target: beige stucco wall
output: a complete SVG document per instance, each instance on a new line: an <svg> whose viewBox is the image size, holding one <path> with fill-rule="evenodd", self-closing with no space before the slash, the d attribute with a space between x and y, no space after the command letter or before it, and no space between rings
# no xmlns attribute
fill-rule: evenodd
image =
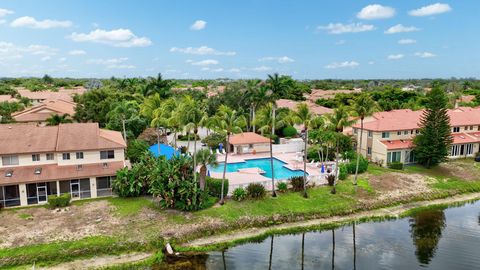
<svg viewBox="0 0 480 270"><path fill-rule="evenodd" d="M263 144L254 144L252 148L248 147L250 146L249 144L239 145L235 145L234 148L234 152L240 154L252 153L254 149L257 153L264 152L268 152L270 151L269 144L267 143ZM243 148L248 148L248 151L244 151L245 149Z"/></svg>

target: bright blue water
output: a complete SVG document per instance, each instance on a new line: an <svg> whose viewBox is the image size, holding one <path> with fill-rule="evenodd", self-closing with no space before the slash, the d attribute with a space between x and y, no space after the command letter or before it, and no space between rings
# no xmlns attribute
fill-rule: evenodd
<svg viewBox="0 0 480 270"><path fill-rule="evenodd" d="M262 158L260 159L249 159L244 162L234 163L227 163L227 172L236 172L240 169L251 168L257 168L261 169L265 172L264 177L272 178L270 158ZM273 160L273 164L275 176L275 179L287 179L294 176L303 176L303 170L291 170L283 166L287 164L275 158ZM224 167L224 163L220 163L218 167L209 167L209 170L213 172L223 172Z"/></svg>
<svg viewBox="0 0 480 270"><path fill-rule="evenodd" d="M178 151L174 151L176 150L172 147L168 145L162 144L160 144L160 155L165 156L168 161L174 154L177 155L178 155ZM154 145L150 146L149 151L152 152L155 157L157 157L159 156L157 143L156 145L155 143Z"/></svg>

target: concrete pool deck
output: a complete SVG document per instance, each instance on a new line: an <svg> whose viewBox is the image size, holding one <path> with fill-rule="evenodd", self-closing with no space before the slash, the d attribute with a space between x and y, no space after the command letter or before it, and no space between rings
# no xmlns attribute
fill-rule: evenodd
<svg viewBox="0 0 480 270"><path fill-rule="evenodd" d="M237 187L245 187L251 183L262 183L267 189L271 189L271 178L263 176L258 169L253 168L251 169L243 169L236 172L227 172L226 177L229 181L229 194ZM273 157L285 163L285 167L291 170L299 170L303 171L303 162L298 161L299 154L295 153L275 153ZM323 185L327 184L325 177L326 173L320 173L321 168L316 166L313 164L307 164L307 170L309 182L318 185ZM240 155L229 153L227 163L233 163L244 162L249 159L271 158L269 153L247 154L242 154ZM210 176L216 178L222 178L223 173L210 171ZM219 163L223 163L226 156L222 154L217 156L217 160ZM275 182L285 181L286 179L276 180Z"/></svg>

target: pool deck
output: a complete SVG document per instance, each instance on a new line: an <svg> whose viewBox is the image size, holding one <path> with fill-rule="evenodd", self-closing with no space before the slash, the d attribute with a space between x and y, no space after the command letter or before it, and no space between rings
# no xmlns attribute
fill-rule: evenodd
<svg viewBox="0 0 480 270"><path fill-rule="evenodd" d="M229 194L237 187L245 187L251 183L262 183L267 189L271 189L271 179L260 174L258 169L253 168L251 169L242 169L237 172L227 172L226 177L229 181ZM298 161L299 153L275 153L273 157L286 163L285 167L291 170L303 170L303 162ZM307 169L308 177L310 182L314 182L317 185L323 185L327 184L325 177L326 173L322 174L319 167L315 166L315 164L307 164ZM244 162L246 160L251 159L270 158L270 153L246 154L239 155L230 153L228 156L228 163ZM222 172L214 172L210 171L210 176L216 178L222 178ZM217 155L217 161L224 163L225 155ZM276 182L283 181L285 180L276 180Z"/></svg>

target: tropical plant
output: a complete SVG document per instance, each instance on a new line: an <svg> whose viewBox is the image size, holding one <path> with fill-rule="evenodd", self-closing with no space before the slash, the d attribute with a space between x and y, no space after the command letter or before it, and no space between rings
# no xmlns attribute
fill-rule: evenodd
<svg viewBox="0 0 480 270"><path fill-rule="evenodd" d="M217 158L216 154L212 152L211 153L209 149L201 149L195 154L196 158L196 160L200 166L200 173L199 182L201 191L205 190L205 180L207 173L207 166L211 165L212 166L216 166L218 165Z"/></svg>
<svg viewBox="0 0 480 270"><path fill-rule="evenodd" d="M147 142L143 140L137 139L133 139L135 140L130 140L127 147L126 154L127 158L129 159L131 163L136 163L141 160L142 157L148 152L149 146Z"/></svg>
<svg viewBox="0 0 480 270"><path fill-rule="evenodd" d="M327 181L328 185L333 187L335 182L335 178L336 178L334 174L328 174L325 176Z"/></svg>
<svg viewBox="0 0 480 270"><path fill-rule="evenodd" d="M228 154L230 150L229 141L231 134L237 133L241 133L243 128L246 124L246 120L244 116L239 116L237 111L233 110L225 105L221 105L217 113L213 119L214 123L214 128L218 133L226 135L226 151L224 163L224 168L222 178L222 188L220 204L223 205L224 203L224 186L226 171L226 165L228 162Z"/></svg>
<svg viewBox="0 0 480 270"><path fill-rule="evenodd" d="M206 179L206 189L208 193L212 196L216 198L220 198L222 193L222 179L213 178L207 176ZM229 188L229 183L228 179L226 180L225 181L225 187L223 190L223 196L227 196Z"/></svg>
<svg viewBox="0 0 480 270"><path fill-rule="evenodd" d="M273 75L268 74L268 78L266 81L266 89L268 90L266 93L266 97L268 101L272 103L272 111L273 119L276 119L276 111L277 107L276 105L276 101L286 94L288 87L289 86L283 83L281 78L278 73L274 73ZM273 123L272 130L273 130L272 134L274 134L275 129L276 131L275 123Z"/></svg>
<svg viewBox="0 0 480 270"><path fill-rule="evenodd" d="M355 101L353 105L353 114L360 119L360 135L357 141L357 151L356 166L354 180L355 189L356 191L358 172L359 174L359 168L361 152L363 140L363 129L364 121L365 117L372 115L376 111L377 107L376 102L368 94L364 93L359 96Z"/></svg>
<svg viewBox="0 0 480 270"><path fill-rule="evenodd" d="M265 187L262 184L258 183L251 183L247 186L246 191L247 195L249 198L256 199L261 199L265 197L266 193Z"/></svg>
<svg viewBox="0 0 480 270"><path fill-rule="evenodd" d="M244 200L247 196L247 193L244 188L238 187L233 192L232 196L235 201L240 201Z"/></svg>
<svg viewBox="0 0 480 270"><path fill-rule="evenodd" d="M223 134L216 133L212 133L203 138L201 142L206 144L210 149L216 149L218 148L220 144L225 145L226 145L226 136Z"/></svg>
<svg viewBox="0 0 480 270"><path fill-rule="evenodd" d="M12 117L12 113L19 111L24 109L24 107L21 103L15 102L10 102L4 101L6 102L0 102L0 123L8 123L14 121Z"/></svg>
<svg viewBox="0 0 480 270"><path fill-rule="evenodd" d="M153 76L149 78L146 86L143 90L143 94L146 98L147 97L154 94L158 94L162 98L168 98L171 94L171 89L175 83L171 80L164 80L160 72L155 79Z"/></svg>
<svg viewBox="0 0 480 270"><path fill-rule="evenodd" d="M110 129L117 130L121 129L123 132L123 136L126 142L128 137L132 137L134 138L141 134L141 132L145 129L147 125L146 121L138 116L140 108L136 101L127 101L123 100L113 105L113 109L107 114L107 122L106 127ZM126 126L128 126L128 135L127 130Z"/></svg>
<svg viewBox="0 0 480 270"><path fill-rule="evenodd" d="M283 182L278 182L277 184L277 188L279 192L283 192L282 193L287 191L288 189L288 187L287 183Z"/></svg>
<svg viewBox="0 0 480 270"><path fill-rule="evenodd" d="M289 181L292 186L292 190L296 192L299 191L303 190L304 188L305 183L304 182L304 177L300 176L294 176L289 179Z"/></svg>
<svg viewBox="0 0 480 270"><path fill-rule="evenodd" d="M293 137L297 135L297 131L293 126L289 125L287 126L282 129L282 133L284 137Z"/></svg>
<svg viewBox="0 0 480 270"><path fill-rule="evenodd" d="M135 171L129 169L125 167L117 171L116 177L112 184L112 189L118 196L123 197L136 197L140 195L143 188L143 183L137 180L136 176Z"/></svg>
<svg viewBox="0 0 480 270"><path fill-rule="evenodd" d="M72 118L71 120L70 115L66 114L60 115L56 114L52 114L49 118L46 119L47 125L48 126L56 126L62 123L72 123Z"/></svg>

